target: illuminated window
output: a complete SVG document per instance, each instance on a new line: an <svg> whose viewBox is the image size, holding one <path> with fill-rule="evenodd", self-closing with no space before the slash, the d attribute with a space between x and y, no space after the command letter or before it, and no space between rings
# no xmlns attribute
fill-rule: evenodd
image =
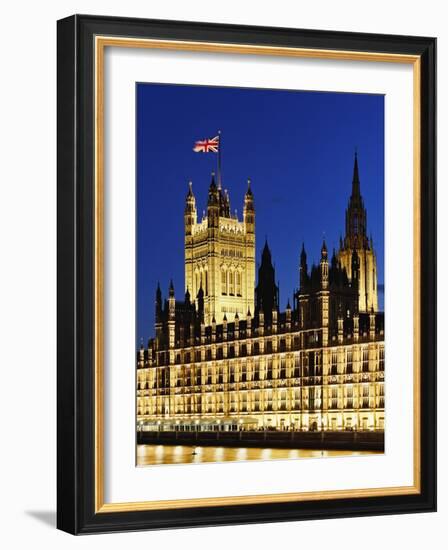
<svg viewBox="0 0 448 550"><path fill-rule="evenodd" d="M200 286L200 276L199 272L196 272L195 276L196 282L196 294L199 290Z"/></svg>
<svg viewBox="0 0 448 550"><path fill-rule="evenodd" d="M241 272L237 271L236 274L236 294L239 296L243 295L242 294L242 284L241 286L242 277Z"/></svg>
<svg viewBox="0 0 448 550"><path fill-rule="evenodd" d="M229 293L230 295L234 295L234 281L235 275L233 271L230 271L229 274Z"/></svg>
<svg viewBox="0 0 448 550"><path fill-rule="evenodd" d="M222 270L221 275L221 290L223 295L226 295L227 293L227 272L226 270Z"/></svg>
<svg viewBox="0 0 448 550"><path fill-rule="evenodd" d="M337 373L337 353L333 352L332 354L331 369L331 373L332 375L336 375Z"/></svg>
<svg viewBox="0 0 448 550"><path fill-rule="evenodd" d="M353 355L352 351L347 351L347 368L346 370L347 374L352 374L353 372Z"/></svg>
<svg viewBox="0 0 448 550"><path fill-rule="evenodd" d="M369 360L368 349L364 348L363 350L362 357L362 372L369 372Z"/></svg>

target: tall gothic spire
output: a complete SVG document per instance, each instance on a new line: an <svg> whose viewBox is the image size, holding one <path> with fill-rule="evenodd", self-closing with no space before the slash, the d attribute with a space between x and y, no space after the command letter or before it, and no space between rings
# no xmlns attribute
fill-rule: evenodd
<svg viewBox="0 0 448 550"><path fill-rule="evenodd" d="M299 278L299 286L300 290L304 292L304 290L308 283L308 274L307 259L307 255L305 250L304 243L302 243L302 247L300 255Z"/></svg>
<svg viewBox="0 0 448 550"><path fill-rule="evenodd" d="M354 167L353 171L352 188L352 197L359 197L360 199L360 186L359 171L358 164L357 151L355 151Z"/></svg>
<svg viewBox="0 0 448 550"><path fill-rule="evenodd" d="M265 316L265 321L271 319L273 309L278 310L279 302L279 288L275 281L275 270L272 261L271 253L266 239L262 254L261 264L258 271L258 284L256 288L256 314L263 312Z"/></svg>
<svg viewBox="0 0 448 550"><path fill-rule="evenodd" d="M215 178L215 174L216 173L212 172L211 177L211 181L209 189L209 204L211 197L215 201L217 201L218 197L218 189L216 185Z"/></svg>
<svg viewBox="0 0 448 550"><path fill-rule="evenodd" d="M155 313L156 323L161 321L162 313L162 294L160 286L160 284L158 281L156 292L155 309Z"/></svg>
<svg viewBox="0 0 448 550"><path fill-rule="evenodd" d="M344 242L345 248L351 249L356 248L368 248L367 227L367 215L360 189L360 182L357 151L355 153L352 184L352 192L349 201L348 207L346 211L346 234Z"/></svg>

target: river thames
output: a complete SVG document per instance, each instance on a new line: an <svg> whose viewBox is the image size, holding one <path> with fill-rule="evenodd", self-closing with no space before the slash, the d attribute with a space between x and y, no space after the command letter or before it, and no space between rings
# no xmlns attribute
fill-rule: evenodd
<svg viewBox="0 0 448 550"><path fill-rule="evenodd" d="M345 456L349 457L382 454L382 452L370 451L313 450L309 449L254 448L244 448L209 446L159 445L137 445L137 466L143 466L169 464L185 464L259 460L292 459L336 457Z"/></svg>

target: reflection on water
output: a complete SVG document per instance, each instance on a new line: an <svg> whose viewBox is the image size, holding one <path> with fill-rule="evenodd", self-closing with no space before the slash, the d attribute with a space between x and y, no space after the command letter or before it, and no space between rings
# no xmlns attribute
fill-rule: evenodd
<svg viewBox="0 0 448 550"><path fill-rule="evenodd" d="M324 457L351 456L358 456L376 454L384 454L380 452L362 451L316 450L267 448L256 448L210 447L175 445L137 445L137 466L168 464L205 463L216 462L262 460L311 458Z"/></svg>

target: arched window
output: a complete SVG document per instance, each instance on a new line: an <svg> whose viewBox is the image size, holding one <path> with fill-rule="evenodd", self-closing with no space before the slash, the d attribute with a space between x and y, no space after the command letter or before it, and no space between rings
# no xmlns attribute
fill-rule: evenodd
<svg viewBox="0 0 448 550"><path fill-rule="evenodd" d="M223 295L226 295L227 293L227 272L224 268L221 272L221 291Z"/></svg>
<svg viewBox="0 0 448 550"><path fill-rule="evenodd" d="M234 279L235 273L232 271L230 271L229 274L229 293L230 295L234 295L235 291L234 286Z"/></svg>
<svg viewBox="0 0 448 550"><path fill-rule="evenodd" d="M195 293L196 295L199 290L200 286L200 275L198 271L197 271L195 275L196 283Z"/></svg>
<svg viewBox="0 0 448 550"><path fill-rule="evenodd" d="M236 292L237 296L241 296L242 294L242 287L241 283L242 279L242 275L240 271L237 271L236 274Z"/></svg>

